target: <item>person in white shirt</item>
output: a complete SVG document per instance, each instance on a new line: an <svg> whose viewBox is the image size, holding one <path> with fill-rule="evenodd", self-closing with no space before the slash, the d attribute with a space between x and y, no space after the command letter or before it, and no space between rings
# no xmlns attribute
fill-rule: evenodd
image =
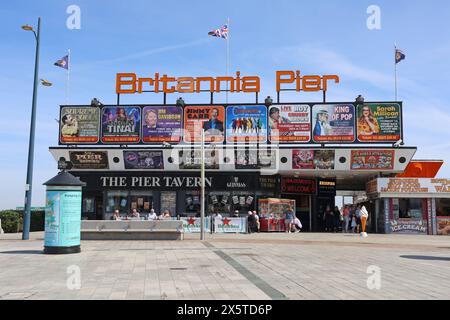
<svg viewBox="0 0 450 320"><path fill-rule="evenodd" d="M299 233L301 232L302 226L301 222L297 217L296 215L294 218L293 225L297 228Z"/></svg>
<svg viewBox="0 0 450 320"><path fill-rule="evenodd" d="M154 209L151 209L149 214L148 215L148 220L157 220L157 216Z"/></svg>
<svg viewBox="0 0 450 320"><path fill-rule="evenodd" d="M140 215L138 211L136 209L132 209L131 217L134 219L140 219Z"/></svg>
<svg viewBox="0 0 450 320"><path fill-rule="evenodd" d="M260 223L259 216L258 216L256 211L253 211L253 215L255 216L257 231L258 232L260 232Z"/></svg>

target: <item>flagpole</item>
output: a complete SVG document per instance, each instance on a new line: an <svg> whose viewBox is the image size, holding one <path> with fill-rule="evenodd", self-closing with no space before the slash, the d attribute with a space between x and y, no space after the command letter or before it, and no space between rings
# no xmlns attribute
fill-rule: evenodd
<svg viewBox="0 0 450 320"><path fill-rule="evenodd" d="M66 105L70 104L69 103L69 93L70 87L69 89L70 83L70 76L71 58L71 52L69 48L68 51L68 63L67 74L66 91Z"/></svg>
<svg viewBox="0 0 450 320"><path fill-rule="evenodd" d="M396 59L397 49L395 42L394 44L394 65L395 83L395 100L393 101L397 101L398 94L397 79L397 57Z"/></svg>
<svg viewBox="0 0 450 320"><path fill-rule="evenodd" d="M230 31L230 20L231 19L227 18L227 26L228 30L227 39L226 51L227 49L226 58L226 75L228 78L229 72L229 54L230 52L229 47ZM229 86L228 81L226 81L227 85L226 98L226 103L228 104L228 93Z"/></svg>

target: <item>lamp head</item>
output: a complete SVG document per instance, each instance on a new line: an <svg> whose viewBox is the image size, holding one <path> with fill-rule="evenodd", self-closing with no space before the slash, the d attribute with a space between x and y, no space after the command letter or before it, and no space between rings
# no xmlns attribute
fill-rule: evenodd
<svg viewBox="0 0 450 320"><path fill-rule="evenodd" d="M23 25L22 28L23 30L28 31L35 31L32 29L34 28L28 25Z"/></svg>
<svg viewBox="0 0 450 320"><path fill-rule="evenodd" d="M40 79L42 85L48 87L52 86L52 83L44 79Z"/></svg>

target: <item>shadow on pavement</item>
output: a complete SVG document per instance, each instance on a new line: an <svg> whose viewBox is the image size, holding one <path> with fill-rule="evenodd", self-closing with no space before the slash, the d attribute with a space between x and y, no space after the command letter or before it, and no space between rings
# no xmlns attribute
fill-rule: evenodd
<svg viewBox="0 0 450 320"><path fill-rule="evenodd" d="M13 251L6 251L0 252L0 254L43 254L43 250L17 250Z"/></svg>
<svg viewBox="0 0 450 320"><path fill-rule="evenodd" d="M445 257L429 256L425 256L409 255L399 256L402 258L418 260L422 260L439 261L450 261L450 257Z"/></svg>

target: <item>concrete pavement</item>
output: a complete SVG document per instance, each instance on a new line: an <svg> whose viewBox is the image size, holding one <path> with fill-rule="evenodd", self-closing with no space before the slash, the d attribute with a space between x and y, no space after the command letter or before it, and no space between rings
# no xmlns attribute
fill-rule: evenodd
<svg viewBox="0 0 450 320"><path fill-rule="evenodd" d="M200 242L198 234L186 234L184 241L83 241L81 254L52 256L42 254L43 242L43 233L32 233L30 241L20 241L21 235L0 235L0 299L229 299L245 300L266 299L450 299L450 237L440 237L405 235L371 235L364 239L352 234L306 234L264 233L247 235L221 234L207 235L205 242Z"/></svg>

